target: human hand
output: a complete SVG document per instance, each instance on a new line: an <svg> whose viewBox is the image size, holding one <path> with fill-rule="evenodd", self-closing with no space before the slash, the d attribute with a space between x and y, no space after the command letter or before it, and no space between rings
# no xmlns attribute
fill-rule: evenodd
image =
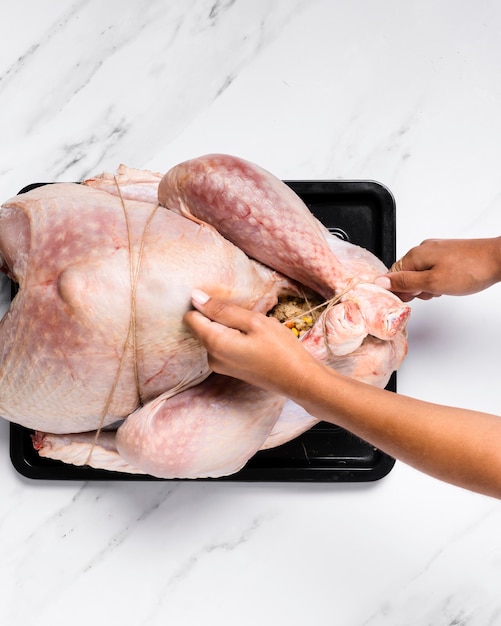
<svg viewBox="0 0 501 626"><path fill-rule="evenodd" d="M202 343L208 352L209 364L213 371L240 379L257 386L289 396L300 387L310 366L318 365L312 356L302 347L301 343L290 330L275 319L207 295L195 289L192 294L192 302L196 310L185 313L184 322L191 331Z"/></svg>
<svg viewBox="0 0 501 626"><path fill-rule="evenodd" d="M501 280L501 237L482 239L427 239L418 246L413 248L398 261L394 265L386 276L376 279L376 284L391 290L405 302L417 297L425 300L442 295L466 295L478 292Z"/></svg>

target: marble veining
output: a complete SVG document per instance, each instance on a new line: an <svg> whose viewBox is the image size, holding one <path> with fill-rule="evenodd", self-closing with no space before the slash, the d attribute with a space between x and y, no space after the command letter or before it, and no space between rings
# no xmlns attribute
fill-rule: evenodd
<svg viewBox="0 0 501 626"><path fill-rule="evenodd" d="M83 0L43 2L19 0L4 11L0 23L0 195L3 202L32 182L78 180L122 164L164 171L181 160L209 152L228 152L253 160L286 179L372 179L389 186L397 202L397 254L428 237L494 236L501 233L501 115L501 6L497 0L474 3L440 0L403 3L396 0L155 0ZM307 624L317 622L331 626L481 626L501 624L500 502L435 481L398 462L387 477L375 483L334 485L209 482L154 482L148 483L31 481L18 475L10 463L8 423L0 422L0 623L27 626L100 623L133 624ZM410 351L397 380L400 393L501 414L499 395L499 285L495 288L461 302L446 298L414 305L409 331ZM8 284L2 280L0 300L2 314L9 304Z"/></svg>
<svg viewBox="0 0 501 626"><path fill-rule="evenodd" d="M399 593L385 604L378 613L364 622L364 625L375 626L381 624L431 624L439 626L478 624L498 624L501 617L501 607L498 602L499 584L501 573L501 562L499 555L500 542L487 546L479 538L479 527L484 532L489 528L498 528L500 520L499 507L493 507L489 512L454 536L432 556L424 568L420 569L412 579L406 581ZM487 578L479 578L478 563L489 572ZM443 580L439 588L433 585L432 580ZM468 569L467 580L464 580L464 570Z"/></svg>

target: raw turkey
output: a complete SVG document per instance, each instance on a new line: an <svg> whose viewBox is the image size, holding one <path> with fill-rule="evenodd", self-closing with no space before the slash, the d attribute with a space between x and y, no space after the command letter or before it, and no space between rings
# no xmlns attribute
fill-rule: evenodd
<svg viewBox="0 0 501 626"><path fill-rule="evenodd" d="M237 472L259 450L283 444L311 427L317 420L286 398L210 372L205 351L182 323L195 287L253 310L269 313L281 298L322 299L326 302L313 326L299 340L317 359L356 379L383 387L405 357L407 346L405 328L410 309L395 296L372 283L386 268L375 256L330 234L287 185L256 165L230 155L208 155L180 163L164 175L120 166L116 175L102 174L79 184L49 184L12 198L0 208L0 266L18 285L18 291L0 325L0 413L9 420L35 430L34 445L41 455L71 463L165 478L219 477Z"/></svg>

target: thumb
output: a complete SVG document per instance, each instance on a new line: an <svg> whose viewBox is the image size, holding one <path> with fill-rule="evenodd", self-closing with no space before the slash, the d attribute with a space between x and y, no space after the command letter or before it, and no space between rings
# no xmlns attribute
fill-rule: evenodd
<svg viewBox="0 0 501 626"><path fill-rule="evenodd" d="M389 290L403 298L401 299L409 299L417 296L426 290L426 271L402 271L398 272L392 272L383 276L379 277L375 280L375 284L381 287Z"/></svg>

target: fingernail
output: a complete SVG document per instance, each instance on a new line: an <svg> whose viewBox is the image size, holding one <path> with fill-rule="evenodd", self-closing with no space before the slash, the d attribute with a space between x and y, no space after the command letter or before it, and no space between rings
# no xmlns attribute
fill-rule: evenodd
<svg viewBox="0 0 501 626"><path fill-rule="evenodd" d="M388 290L391 289L391 280L387 277L382 276L384 277L380 277L375 280L375 284L380 287Z"/></svg>
<svg viewBox="0 0 501 626"><path fill-rule="evenodd" d="M197 289L193 289L192 292L191 296L193 301L201 305L203 305L207 303L210 298L210 296L201 290Z"/></svg>

